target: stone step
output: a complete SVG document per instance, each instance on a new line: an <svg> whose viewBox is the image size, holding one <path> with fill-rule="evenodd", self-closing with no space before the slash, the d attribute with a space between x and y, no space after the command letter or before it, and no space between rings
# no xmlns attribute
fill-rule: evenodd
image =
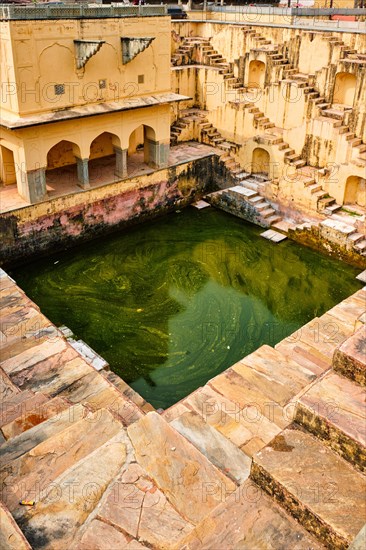
<svg viewBox="0 0 366 550"><path fill-rule="evenodd" d="M310 185L306 188L311 192L309 193L313 194L319 191L322 191L322 186L320 184L315 183L315 184Z"/></svg>
<svg viewBox="0 0 366 550"><path fill-rule="evenodd" d="M268 208L268 204L261 196L261 202L257 202L255 205L255 207L261 214L261 216L263 211L264 211Z"/></svg>
<svg viewBox="0 0 366 550"><path fill-rule="evenodd" d="M207 491L203 499L203 491L209 487L219 487L223 485L228 492L236 489L236 484L218 469L184 437L171 427L167 421L155 412L150 412L146 416L127 428L128 434L133 444L136 460L154 482L164 493L169 495L170 502L178 513L195 525L200 521L220 503L220 494Z"/></svg>
<svg viewBox="0 0 366 550"><path fill-rule="evenodd" d="M88 453L84 458L72 464L48 486L41 485L40 496L34 507L18 507L14 512L14 517L21 526L24 533L33 548L42 548L47 550L81 547L74 545L80 526L87 523L88 518L94 512L107 488L113 483L116 477L125 467L127 456L132 450L123 428L113 437L108 439L103 445L101 441L99 446L92 452ZM136 544L135 548L144 548L144 546ZM107 541L98 541L103 546ZM134 485L130 486L130 490L134 491ZM128 548L129 544L119 548ZM132 540L131 549L134 547Z"/></svg>
<svg viewBox="0 0 366 550"><path fill-rule="evenodd" d="M359 138L354 138L349 140L348 140L350 145L353 147L355 147L361 144L362 142L363 141Z"/></svg>
<svg viewBox="0 0 366 550"><path fill-rule="evenodd" d="M346 549L363 526L366 512L366 501L364 497L366 489L366 479L349 464L316 438L299 430L286 429L266 447L253 456L251 479L275 499L307 529L329 547L336 549Z"/></svg>
<svg viewBox="0 0 366 550"><path fill-rule="evenodd" d="M271 228L273 226L282 220L281 216L280 216L276 214L271 216L267 218L266 217L266 221L270 224Z"/></svg>
<svg viewBox="0 0 366 550"><path fill-rule="evenodd" d="M359 243L359 242L364 240L365 239L365 235L361 233L353 233L346 239L349 241L353 243L354 244Z"/></svg>
<svg viewBox="0 0 366 550"><path fill-rule="evenodd" d="M191 411L187 411L170 423L172 427L189 441L213 464L227 476L238 485L244 482L249 476L251 459L228 439L202 419L198 413Z"/></svg>
<svg viewBox="0 0 366 550"><path fill-rule="evenodd" d="M333 359L333 367L335 371L365 387L366 385L366 358L365 349L366 327L363 326L341 344L339 348L335 351Z"/></svg>
<svg viewBox="0 0 366 550"><path fill-rule="evenodd" d="M15 460L0 469L0 481L6 488L4 502L11 512L19 508L19 500L30 500L37 491L38 486L45 490L51 482L77 462L85 457L114 436L123 428L121 424L108 410L102 410L86 416L61 432L55 434Z"/></svg>
<svg viewBox="0 0 366 550"><path fill-rule="evenodd" d="M356 149L357 149L359 153L362 153L366 151L366 144L364 143L360 143L362 144L356 145Z"/></svg>
<svg viewBox="0 0 366 550"><path fill-rule="evenodd" d="M256 404L256 408L269 420L281 428L285 427L291 423L294 411L291 402L297 393L314 379L314 374L308 369L299 365L268 346L262 346L259 350L246 357L210 381L210 386L232 401L237 401L240 407L251 404Z"/></svg>
<svg viewBox="0 0 366 550"><path fill-rule="evenodd" d="M118 416L126 426L134 422L143 416L143 414L139 407L125 396L120 390L97 372L92 372L81 379L76 381L65 389L59 392L59 395L64 397L74 404L79 403L83 403L93 410L103 409L105 408L113 412L113 414Z"/></svg>
<svg viewBox="0 0 366 550"><path fill-rule="evenodd" d="M2 426L1 430L6 440L13 438L50 418L55 418L63 411L70 407L70 403L64 399L57 397L56 398L34 402L32 406L27 402L28 408L24 408L19 416L10 422Z"/></svg>
<svg viewBox="0 0 366 550"><path fill-rule="evenodd" d="M263 200L261 196L257 194L253 196L248 200L255 205Z"/></svg>
<svg viewBox="0 0 366 550"><path fill-rule="evenodd" d="M330 207L331 205L335 203L335 199L331 197L325 197L318 200L318 208L322 209Z"/></svg>
<svg viewBox="0 0 366 550"><path fill-rule="evenodd" d="M266 219L271 217L275 214L275 210L271 207L268 206L270 205L267 205L268 207L260 212L262 218Z"/></svg>
<svg viewBox="0 0 366 550"><path fill-rule="evenodd" d="M246 188L242 186L235 186L228 189L226 190L240 195L246 198L248 198L252 197L256 195L256 191Z"/></svg>
<svg viewBox="0 0 366 550"><path fill-rule="evenodd" d="M364 241L358 242L359 243L355 244L355 248L359 251L364 252L366 249L366 240L362 240Z"/></svg>
<svg viewBox="0 0 366 550"><path fill-rule="evenodd" d="M362 471L366 469L366 417L365 390L357 384L331 371L319 380L304 394L299 399L296 406L295 421L327 444L345 459L350 462Z"/></svg>
<svg viewBox="0 0 366 550"><path fill-rule="evenodd" d="M249 550L270 549L282 550L286 549L307 550L320 550L324 547L267 495L252 481L248 480L231 495L223 495L221 504L202 521L187 537L180 541L179 548L186 550L194 550L209 549L214 550L245 549Z"/></svg>
<svg viewBox="0 0 366 550"><path fill-rule="evenodd" d="M342 208L342 207L343 206L336 203L327 207L325 211L327 214L331 214L330 215L339 210Z"/></svg>
<svg viewBox="0 0 366 550"><path fill-rule="evenodd" d="M14 461L44 441L65 430L86 416L89 410L80 404L78 404L63 411L54 418L53 417L41 423L13 438L7 441L0 446L0 462L2 466Z"/></svg>
<svg viewBox="0 0 366 550"><path fill-rule="evenodd" d="M254 191L258 192L258 188L259 184L258 181L255 180L250 178L251 179L248 178L244 179L243 179L240 184L244 187L245 187ZM263 198L260 199L263 200Z"/></svg>
<svg viewBox="0 0 366 550"><path fill-rule="evenodd" d="M306 165L306 161L302 159L298 159L300 160L291 161L291 165L295 166L296 170L297 169L301 168Z"/></svg>
<svg viewBox="0 0 366 550"><path fill-rule="evenodd" d="M236 400L232 401L215 390L209 382L202 388L200 388L191 394L186 398L163 413L163 416L170 422L179 417L187 411L193 411L199 414L205 422L214 428L243 451L246 455L251 456L257 451L265 446L276 435L280 432L280 428L264 416L255 403L240 405Z"/></svg>

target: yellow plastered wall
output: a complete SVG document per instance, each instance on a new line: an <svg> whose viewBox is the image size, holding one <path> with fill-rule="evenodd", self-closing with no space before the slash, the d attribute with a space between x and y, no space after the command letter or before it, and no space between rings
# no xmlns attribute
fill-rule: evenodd
<svg viewBox="0 0 366 550"><path fill-rule="evenodd" d="M9 23L2 21L0 24L0 73L1 77L0 100L0 105L1 109L14 112L18 112L19 108L18 103L18 96L16 87L15 66L15 60L13 55L13 51Z"/></svg>
<svg viewBox="0 0 366 550"><path fill-rule="evenodd" d="M124 98L150 95L159 92L170 92L170 17L133 17L117 19L28 21L8 21L8 34L11 38L12 51L15 61L15 73L12 78L17 83L19 104L8 102L5 108L14 113L22 115L61 109L78 105L90 104ZM88 40L101 40L105 41L98 52L89 59L83 69L77 69L73 39ZM154 38L151 44L128 63L122 64L122 54L121 37L150 37ZM64 86L64 93L60 95L55 94L55 87L58 83Z"/></svg>

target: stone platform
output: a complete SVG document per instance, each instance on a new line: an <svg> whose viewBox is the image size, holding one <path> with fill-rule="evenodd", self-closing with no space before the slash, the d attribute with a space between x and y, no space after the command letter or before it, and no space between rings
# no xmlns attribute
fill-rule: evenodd
<svg viewBox="0 0 366 550"><path fill-rule="evenodd" d="M160 415L121 379L109 370L96 371L4 272L0 270L1 344L0 375L1 408L0 419L1 548L67 549L216 549L344 549L364 536L361 531L366 517L366 490L365 465L366 423L364 378L359 374L365 372L365 331L366 291L365 287L272 348L264 345ZM23 499L36 501L32 507L19 505ZM336 334L328 332L330 324L337 325Z"/></svg>

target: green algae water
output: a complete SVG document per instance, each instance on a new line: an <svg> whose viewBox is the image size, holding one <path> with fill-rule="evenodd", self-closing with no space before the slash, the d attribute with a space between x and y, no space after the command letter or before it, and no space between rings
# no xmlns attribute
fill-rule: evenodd
<svg viewBox="0 0 366 550"><path fill-rule="evenodd" d="M122 232L81 245L77 248L42 259L12 272L16 281L56 325L66 325L108 361L112 369L155 407L167 408L243 357L264 344L274 345L314 317L318 316L363 286L355 278L359 270L287 241L276 245L258 236L263 230L225 213L209 208L200 211L191 207L184 210Z"/></svg>

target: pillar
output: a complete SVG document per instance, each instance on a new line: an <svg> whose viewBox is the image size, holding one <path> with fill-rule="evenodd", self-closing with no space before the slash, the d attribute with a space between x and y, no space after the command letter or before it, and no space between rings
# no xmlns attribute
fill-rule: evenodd
<svg viewBox="0 0 366 550"><path fill-rule="evenodd" d="M145 138L144 153L144 162L150 166L156 168L162 168L168 165L169 152L170 148L169 143L164 143Z"/></svg>
<svg viewBox="0 0 366 550"><path fill-rule="evenodd" d="M83 159L76 157L77 163L77 172L79 184L81 187L85 189L90 187L89 179L88 160L89 159Z"/></svg>
<svg viewBox="0 0 366 550"><path fill-rule="evenodd" d="M26 200L32 204L40 202L47 199L46 180L46 173L45 168L37 168L39 169L28 171L23 171L21 174L21 189L18 185L18 191L21 196Z"/></svg>
<svg viewBox="0 0 366 550"><path fill-rule="evenodd" d="M126 178L128 174L127 171L127 161L128 149L123 149L117 146L114 146L114 150L116 158L115 173L116 178L121 179L122 179Z"/></svg>

